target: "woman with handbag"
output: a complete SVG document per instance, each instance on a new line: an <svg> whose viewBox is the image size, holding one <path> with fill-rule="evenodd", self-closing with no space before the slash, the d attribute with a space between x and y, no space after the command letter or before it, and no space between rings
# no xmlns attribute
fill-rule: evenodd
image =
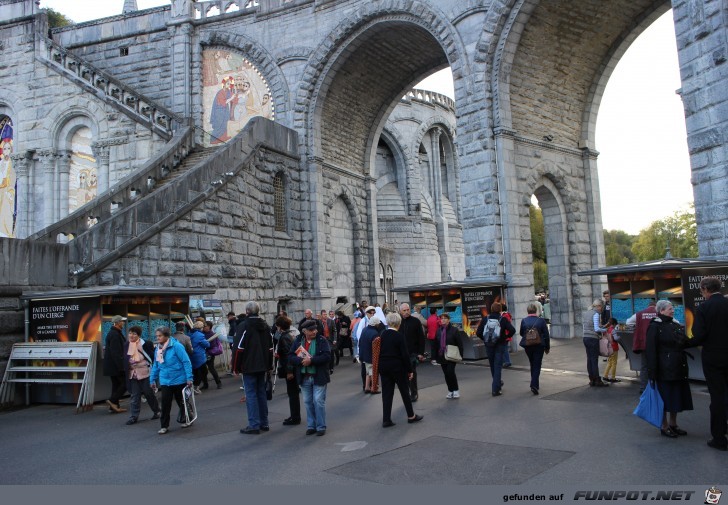
<svg viewBox="0 0 728 505"><path fill-rule="evenodd" d="M213 378L217 386L217 389L222 389L222 384L215 366L215 357L223 353L222 344L219 337L220 336L215 334L212 328L213 327L213 323L209 321L204 321L203 332L206 340L210 343L210 347L206 351L206 369L201 390L208 389L207 371L209 371Z"/></svg>
<svg viewBox="0 0 728 505"><path fill-rule="evenodd" d="M550 337L548 326L543 318L537 316L538 309L535 303L530 303L527 307L527 317L522 320L519 333L522 338L519 343L519 346L523 347L529 360L531 377L530 384L531 393L538 396L540 387L539 382L541 368L544 354L548 354L550 350Z"/></svg>
<svg viewBox="0 0 728 505"><path fill-rule="evenodd" d="M445 379L448 390L447 399L456 399L460 398L459 387L455 371L455 366L462 359L463 345L457 328L451 325L450 320L450 315L444 312L440 317L440 326L436 333L436 339L439 344L438 362L441 366ZM454 353L454 347L457 347L457 353Z"/></svg>
<svg viewBox="0 0 728 505"><path fill-rule="evenodd" d="M141 407L141 399L142 393L153 412L152 420L160 418L160 410L156 396L152 390L149 379L154 351L152 342L141 340L143 329L139 326L131 326L128 330L128 341L124 346L126 359L124 364L127 380L127 388L131 395L130 406L130 417L125 424L130 425L137 423Z"/></svg>
<svg viewBox="0 0 728 505"><path fill-rule="evenodd" d="M414 412L409 391L409 380L414 376L407 346L403 335L398 331L402 320L401 316L395 312L391 312L386 315L386 321L388 328L383 331L378 339L380 343L378 362L378 369L382 384L383 425L384 429L396 425L391 419L391 415L395 384L398 388L407 413L409 425L420 421L424 418Z"/></svg>
<svg viewBox="0 0 728 505"><path fill-rule="evenodd" d="M686 431L679 428L677 424L677 413L686 410L693 410L692 398L688 378L688 367L686 355L683 349L687 339L681 326L673 320L674 308L668 300L659 300L656 305L657 316L650 323L647 331L646 346L645 352L647 360L648 378L656 383L657 388L664 403L664 410L662 420L661 435L671 438L687 435Z"/></svg>
<svg viewBox="0 0 728 505"><path fill-rule="evenodd" d="M275 320L275 325L279 331L279 336L276 351L276 355L278 359L278 366L277 370L278 378L286 380L286 384L290 414L288 418L284 419L283 424L287 426L294 425L298 425L301 423L300 390L299 386L296 380L294 367L290 366L288 362L288 356L294 341L299 334L299 332L295 327L291 327L292 320L286 316L280 316Z"/></svg>

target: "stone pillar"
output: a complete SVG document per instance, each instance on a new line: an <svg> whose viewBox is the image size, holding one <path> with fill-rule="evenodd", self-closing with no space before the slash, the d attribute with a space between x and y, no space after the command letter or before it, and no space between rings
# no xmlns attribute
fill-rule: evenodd
<svg viewBox="0 0 728 505"><path fill-rule="evenodd" d="M705 0L679 1L672 1L682 84L681 93L686 119L687 139L691 167L696 216L699 253L701 257L717 259L725 257L728 250L728 194L728 117L725 112L728 105L728 87L725 82L728 65L728 17L725 13L725 3Z"/></svg>
<svg viewBox="0 0 728 505"><path fill-rule="evenodd" d="M111 184L110 181L110 146L100 142L93 142L91 146L97 165L97 196L108 190Z"/></svg>
<svg viewBox="0 0 728 505"><path fill-rule="evenodd" d="M369 246L368 253L369 260L368 265L369 273L369 277L372 281L370 287L369 299L373 304L375 300L381 304L386 296L385 290L380 286L379 279L379 270L380 256L378 234L377 195L376 180L371 178L367 178L366 186L367 188L367 213L368 229L366 238Z"/></svg>
<svg viewBox="0 0 728 505"><path fill-rule="evenodd" d="M441 167L439 139L442 132L440 128L435 128L430 131L431 151L431 160L430 169L432 185L431 189L436 208L436 212L441 215L442 213L442 190Z"/></svg>
<svg viewBox="0 0 728 505"><path fill-rule="evenodd" d="M192 67L192 38L194 31L192 24L194 10L191 2L184 0L172 0L172 19L168 24L168 31L170 42L171 66L172 71L170 76L172 87L172 111L186 118L190 117L192 113L191 99L192 93L191 71Z"/></svg>
<svg viewBox="0 0 728 505"><path fill-rule="evenodd" d="M50 226L54 221L54 215L55 203L57 199L56 188L54 187L56 155L55 149L48 149L37 152L40 161L43 177L43 216L42 225L38 228Z"/></svg>
<svg viewBox="0 0 728 505"><path fill-rule="evenodd" d="M59 187L57 192L58 194L58 208L57 215L59 219L62 219L69 214L69 178L71 159L71 151L61 151L58 156Z"/></svg>
<svg viewBox="0 0 728 505"><path fill-rule="evenodd" d="M29 207L31 183L30 179L29 166L31 161L27 152L10 155L16 176L17 185L16 200L17 209L15 229L15 236L18 238L26 238L30 233L28 229L29 217Z"/></svg>
<svg viewBox="0 0 728 505"><path fill-rule="evenodd" d="M590 262L592 268L598 268L606 266L604 247L604 240L601 211L601 205L597 167L597 152L588 148L582 148L582 156L584 173L586 204L586 225L588 230L591 249L590 257L581 259ZM583 279L591 284L590 288L587 292L583 292L581 299L574 297L574 314L579 314L588 309L595 298L602 298L602 292L607 287L605 275ZM570 254L570 259L573 268L579 270L578 258L577 254ZM570 239L570 249L575 246Z"/></svg>
<svg viewBox="0 0 728 505"><path fill-rule="evenodd" d="M325 208L323 185L323 159L316 157L309 157L307 175L308 180L309 218L304 228L303 241L310 244L310 248L303 248L304 276L304 297L314 302L317 309L321 306L321 301L326 295L325 291L326 276L325 253L326 235L324 227L324 212Z"/></svg>

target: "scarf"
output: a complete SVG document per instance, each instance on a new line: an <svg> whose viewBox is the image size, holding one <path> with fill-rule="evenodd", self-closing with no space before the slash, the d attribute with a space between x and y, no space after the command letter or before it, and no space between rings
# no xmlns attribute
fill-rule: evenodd
<svg viewBox="0 0 728 505"><path fill-rule="evenodd" d="M161 348L159 346L157 349L157 353L156 360L159 364L164 363L164 359L163 355L170 342L169 338Z"/></svg>
<svg viewBox="0 0 728 505"><path fill-rule="evenodd" d="M143 358L140 352L143 344L141 338L135 342L129 341L128 350L127 354L130 358L130 362L136 363L141 362Z"/></svg>
<svg viewBox="0 0 728 505"><path fill-rule="evenodd" d="M445 353L447 348L446 340L447 328L446 326L442 326L440 330L440 354L444 356Z"/></svg>

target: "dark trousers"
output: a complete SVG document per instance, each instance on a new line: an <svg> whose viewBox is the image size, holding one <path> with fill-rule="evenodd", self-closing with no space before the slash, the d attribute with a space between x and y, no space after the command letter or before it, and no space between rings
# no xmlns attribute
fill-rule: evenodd
<svg viewBox="0 0 728 505"><path fill-rule="evenodd" d="M207 367L204 362L199 368L193 369L193 383L196 388L202 383L206 383Z"/></svg>
<svg viewBox="0 0 728 505"><path fill-rule="evenodd" d="M338 356L343 357L343 349L349 349L350 353L350 357L354 357L353 349L353 345L352 340L350 336L343 337L339 337L338 346Z"/></svg>
<svg viewBox="0 0 728 505"><path fill-rule="evenodd" d="M723 445L727 443L726 432L726 422L727 410L726 403L728 399L728 356L718 354L710 356L707 360L703 350L702 366L710 397L710 429L712 437L718 443Z"/></svg>
<svg viewBox="0 0 728 505"><path fill-rule="evenodd" d="M362 385L363 391L366 387L366 366L364 362L361 362L361 371Z"/></svg>
<svg viewBox="0 0 728 505"><path fill-rule="evenodd" d="M119 405L120 400L126 391L126 381L124 371L118 374L110 377L111 381L111 394L108 400L115 405Z"/></svg>
<svg viewBox="0 0 728 505"><path fill-rule="evenodd" d="M163 385L160 387L162 396L161 401L161 428L168 428L170 421L170 414L173 397L181 412L184 411L182 391L187 384L180 384L178 385L173 385L165 386Z"/></svg>
<svg viewBox="0 0 728 505"><path fill-rule="evenodd" d="M339 359L338 353L334 344L332 340L329 340L329 345L331 350L329 366L329 369L333 371L335 364L338 365Z"/></svg>
<svg viewBox="0 0 728 505"><path fill-rule="evenodd" d="M148 405L155 414L159 411L158 401L150 385L149 378L143 379L131 379L129 380L131 390L130 413L130 417L136 419L139 417L141 408L141 396L144 395Z"/></svg>
<svg viewBox="0 0 728 505"><path fill-rule="evenodd" d="M525 351L530 363L531 380L530 385L531 388L539 389L539 381L543 358L545 350L543 346L539 345L534 345L525 347Z"/></svg>
<svg viewBox="0 0 728 505"><path fill-rule="evenodd" d="M436 338L431 340L428 340L430 347L431 360L433 360L437 361L439 356L439 344Z"/></svg>
<svg viewBox="0 0 728 505"><path fill-rule="evenodd" d="M286 379L286 388L289 401L290 417L294 420L299 421L301 420L300 397L300 389L296 380L295 376L291 379Z"/></svg>
<svg viewBox="0 0 728 505"><path fill-rule="evenodd" d="M402 371L396 372L391 372L380 370L382 393L383 415L383 422L391 421L391 414L393 402L395 384L397 385L405 407L408 417L414 417L414 412L408 389L408 380L406 372Z"/></svg>
<svg viewBox="0 0 728 505"><path fill-rule="evenodd" d="M459 391L458 383L457 378L455 373L455 369L456 363L452 362L445 362L440 364L444 375L447 387L449 392Z"/></svg>
<svg viewBox="0 0 728 505"><path fill-rule="evenodd" d="M207 371L209 371L216 384L220 386L221 382L219 376L214 364L215 356L208 355L206 363L206 372L203 381L204 386L206 387L208 386L207 375Z"/></svg>
<svg viewBox="0 0 728 505"><path fill-rule="evenodd" d="M409 383L409 390L411 399L414 399L418 397L417 374L417 355L410 355L410 359L412 366L413 375L412 379L408 381Z"/></svg>
<svg viewBox="0 0 728 505"><path fill-rule="evenodd" d="M583 342L586 350L587 360L587 369L590 381L594 381L601 380L599 373L598 363L599 357L599 338L594 338L584 337Z"/></svg>

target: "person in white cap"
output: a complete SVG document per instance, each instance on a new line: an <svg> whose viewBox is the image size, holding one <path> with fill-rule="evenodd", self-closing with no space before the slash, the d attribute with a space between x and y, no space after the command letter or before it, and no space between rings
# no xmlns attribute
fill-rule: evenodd
<svg viewBox="0 0 728 505"><path fill-rule="evenodd" d="M110 398L105 402L108 404L110 412L119 413L128 411L120 407L120 400L126 390L126 385L124 365L125 354L124 347L126 340L122 332L123 327L127 318L116 314L112 319L112 326L107 334L104 347L103 368L104 375L110 377L111 381L111 393Z"/></svg>

